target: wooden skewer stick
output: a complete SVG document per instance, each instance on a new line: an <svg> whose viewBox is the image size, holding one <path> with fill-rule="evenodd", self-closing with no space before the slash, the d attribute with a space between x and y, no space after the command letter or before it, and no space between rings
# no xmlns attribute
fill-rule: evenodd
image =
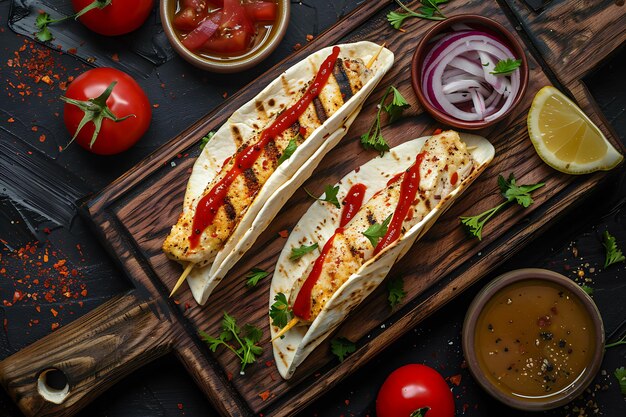
<svg viewBox="0 0 626 417"><path fill-rule="evenodd" d="M174 294L180 287L183 283L189 274L192 270L195 264L191 262L186 266L186 267L171 292L169 296L171 298Z"/></svg>
<svg viewBox="0 0 626 417"><path fill-rule="evenodd" d="M386 44L387 43L383 43L378 51L370 60L366 65L366 68L370 69L382 51Z"/></svg>
<svg viewBox="0 0 626 417"><path fill-rule="evenodd" d="M284 335L289 330L300 322L300 318L295 317L289 321L271 340L271 342L272 342L277 339Z"/></svg>

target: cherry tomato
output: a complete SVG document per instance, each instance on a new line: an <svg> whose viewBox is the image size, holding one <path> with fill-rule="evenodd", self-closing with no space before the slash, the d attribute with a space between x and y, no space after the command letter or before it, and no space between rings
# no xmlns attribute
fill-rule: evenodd
<svg viewBox="0 0 626 417"><path fill-rule="evenodd" d="M410 417L412 413L419 409L429 407L424 417L454 417L454 400L449 386L438 372L428 366L417 364L410 364L401 367L392 372L385 381L379 391L376 402L376 417Z"/></svg>
<svg viewBox="0 0 626 417"><path fill-rule="evenodd" d="M102 122L101 129L93 145L90 147L95 128L94 122L87 122L78 133L75 140L82 147L94 153L102 155L112 155L123 151L135 144L148 129L151 118L151 106L145 93L133 78L123 72L113 68L96 68L83 73L72 82L67 89L65 97L72 101L86 102L91 99L101 96L112 83L117 82L105 103L116 118L130 117L118 122L105 118ZM78 105L66 102L64 109L64 122L69 132L74 135L85 113Z"/></svg>
<svg viewBox="0 0 626 417"><path fill-rule="evenodd" d="M113 36L125 34L133 31L140 27L150 14L153 6L153 0L146 0L122 1L116 0L101 9L97 8L91 10L79 17L79 21L93 31L102 35ZM93 0L72 0L73 8L77 13L95 1Z"/></svg>

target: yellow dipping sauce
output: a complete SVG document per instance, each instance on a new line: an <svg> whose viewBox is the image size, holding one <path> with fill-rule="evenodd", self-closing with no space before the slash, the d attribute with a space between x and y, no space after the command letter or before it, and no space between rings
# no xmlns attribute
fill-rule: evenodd
<svg viewBox="0 0 626 417"><path fill-rule="evenodd" d="M488 301L478 317L475 333L475 349L479 365L491 383L508 396L528 401L543 401L559 395L577 381L591 362L596 348L595 327L587 310L577 296L558 284L544 281L530 279L514 283L501 289Z"/></svg>

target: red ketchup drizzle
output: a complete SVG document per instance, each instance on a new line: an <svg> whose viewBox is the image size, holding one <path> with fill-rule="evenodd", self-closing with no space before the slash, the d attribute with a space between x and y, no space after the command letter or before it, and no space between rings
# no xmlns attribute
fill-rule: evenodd
<svg viewBox="0 0 626 417"><path fill-rule="evenodd" d="M420 181L420 167L426 153L422 152L416 156L416 162L409 168L404 177L401 184L400 195L399 201L385 236L380 240L374 251L374 256L392 243L399 238L402 228L402 224L408 213L416 196Z"/></svg>
<svg viewBox="0 0 626 417"><path fill-rule="evenodd" d="M259 157L264 147L278 135L294 124L313 100L320 94L321 90L328 80L334 67L340 51L339 47L335 46L330 54L322 64L313 82L300 100L278 116L272 124L262 132L259 140L236 155L233 166L223 178L198 202L192 225L192 232L189 238L191 250L198 246L202 232L212 223L218 210L224 203L224 199L230 186L239 175L246 170L251 168Z"/></svg>
<svg viewBox="0 0 626 417"><path fill-rule="evenodd" d="M359 183L351 187L343 201L344 205L340 222L340 226L326 243L322 249L320 254L316 260L310 273L300 290L293 305L293 312L295 316L308 321L311 315L311 296L312 290L319 278L327 255L331 248L334 240L337 235L344 232L343 228L354 216L361 208L366 190L366 186Z"/></svg>
<svg viewBox="0 0 626 417"><path fill-rule="evenodd" d="M343 205L344 205L340 222L340 227L343 227L351 220L361 207L363 203L364 195L366 191L366 186L360 183L355 184L351 187L343 201Z"/></svg>

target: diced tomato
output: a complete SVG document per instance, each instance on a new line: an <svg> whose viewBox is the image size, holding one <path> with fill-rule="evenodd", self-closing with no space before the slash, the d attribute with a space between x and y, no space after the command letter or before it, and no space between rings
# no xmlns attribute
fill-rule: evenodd
<svg viewBox="0 0 626 417"><path fill-rule="evenodd" d="M248 48L250 40L249 33L241 29L233 31L230 37L221 36L212 38L205 42L203 48L204 50L212 52L228 54L244 51Z"/></svg>
<svg viewBox="0 0 626 417"><path fill-rule="evenodd" d="M181 0L180 3L183 9L189 7L196 11L207 8L206 7L206 1L204 0Z"/></svg>
<svg viewBox="0 0 626 417"><path fill-rule="evenodd" d="M176 14L173 20L173 24L176 29L183 31L191 31L195 29L202 18L198 15L194 9L190 7L186 7Z"/></svg>
<svg viewBox="0 0 626 417"><path fill-rule="evenodd" d="M259 21L275 21L277 13L277 5L275 2L267 1L260 1L258 2L248 3L244 3L243 6L248 14L249 18L256 22Z"/></svg>
<svg viewBox="0 0 626 417"><path fill-rule="evenodd" d="M254 28L243 6L241 5L240 0L224 0L224 5L223 9L224 17L221 26L224 28L239 29L238 26L246 32L248 37L254 35Z"/></svg>
<svg viewBox="0 0 626 417"><path fill-rule="evenodd" d="M208 17L207 17L192 31L182 40L182 44L188 49L193 52L197 50L212 37L219 27L219 23L222 17L222 12L217 12Z"/></svg>

